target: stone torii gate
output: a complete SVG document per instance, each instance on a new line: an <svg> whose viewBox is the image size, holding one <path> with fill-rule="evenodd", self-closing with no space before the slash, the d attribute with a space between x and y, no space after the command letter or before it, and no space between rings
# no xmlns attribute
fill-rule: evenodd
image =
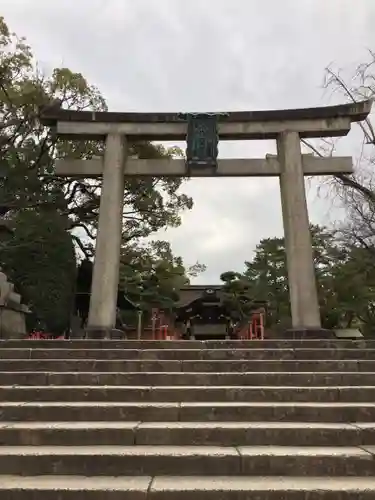
<svg viewBox="0 0 375 500"><path fill-rule="evenodd" d="M42 122L53 129L58 136L76 140L93 139L105 141L104 158L88 160L63 160L57 162L55 175L71 177L102 177L102 186L88 326L88 335L92 338L108 337L115 326L116 305L119 274L120 250L123 208L124 180L126 176L142 177L147 176L232 177L279 176L285 238L292 319L294 335L328 335L321 328L321 323L313 260L313 256L304 181L304 175L333 175L339 173L352 174L352 159L348 157L319 158L309 155L301 155L300 138L334 137L347 135L351 128L351 123L365 120L371 109L371 100L357 103L326 107L286 110L187 115L164 113L78 112L52 108L43 112ZM142 160L138 159L127 159L127 138L132 140L169 141L188 140L187 160L175 159ZM277 143L277 155L259 159L233 159L217 160L217 139L224 140L244 140L275 139Z"/></svg>

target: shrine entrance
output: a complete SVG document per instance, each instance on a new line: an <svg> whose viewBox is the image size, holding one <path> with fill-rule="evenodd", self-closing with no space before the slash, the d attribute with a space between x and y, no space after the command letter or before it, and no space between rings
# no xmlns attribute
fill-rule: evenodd
<svg viewBox="0 0 375 500"><path fill-rule="evenodd" d="M227 302L225 292L222 285L207 286L199 285L184 286L180 291L180 299L175 308L175 330L180 337L190 340L256 339L264 338L264 322L267 304L263 301L251 300L251 306L247 307L248 311L247 318L237 312L233 311Z"/></svg>
<svg viewBox="0 0 375 500"><path fill-rule="evenodd" d="M189 287L185 287L180 290L180 301L176 306L176 318L175 325L176 329L180 331L184 339L194 340L225 339L229 337L229 327L230 319L229 312L225 309L222 298L222 286L205 286L193 285ZM184 289L192 290L193 292L189 298L184 299Z"/></svg>
<svg viewBox="0 0 375 500"><path fill-rule="evenodd" d="M364 121L371 109L371 100L345 105L287 110L203 114L157 113L127 113L72 111L52 107L42 112L42 123L51 127L58 136L79 140L93 139L105 142L104 158L85 160L64 160L57 162L55 174L68 177L103 177L88 325L88 334L93 338L108 337L115 326L122 226L124 181L126 176L141 177L246 177L279 176L288 273L293 331L295 335L327 336L330 332L322 331L315 275L304 180L304 175L352 174L352 159L348 157L321 158L301 154L300 138L334 137L347 135L353 122ZM166 141L187 141L186 159L164 159L154 160L127 158L127 137L133 140ZM249 140L274 139L277 143L277 156L270 155L260 159L218 159L218 140Z"/></svg>

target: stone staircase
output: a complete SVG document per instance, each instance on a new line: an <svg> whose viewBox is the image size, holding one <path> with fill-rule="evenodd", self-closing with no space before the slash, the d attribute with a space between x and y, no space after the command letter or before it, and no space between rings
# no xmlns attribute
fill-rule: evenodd
<svg viewBox="0 0 375 500"><path fill-rule="evenodd" d="M30 341L0 341L0 500L11 500L249 500L375 500L375 342L314 340L306 341L169 341Z"/></svg>

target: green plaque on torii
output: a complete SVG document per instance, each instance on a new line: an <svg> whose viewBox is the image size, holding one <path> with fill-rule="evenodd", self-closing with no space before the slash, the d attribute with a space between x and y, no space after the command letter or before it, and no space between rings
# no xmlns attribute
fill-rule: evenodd
<svg viewBox="0 0 375 500"><path fill-rule="evenodd" d="M191 113L180 116L187 120L187 136L186 163L188 173L201 171L202 173L207 170L216 171L217 167L218 149L218 143L219 139L218 132L218 117L223 114L206 113Z"/></svg>

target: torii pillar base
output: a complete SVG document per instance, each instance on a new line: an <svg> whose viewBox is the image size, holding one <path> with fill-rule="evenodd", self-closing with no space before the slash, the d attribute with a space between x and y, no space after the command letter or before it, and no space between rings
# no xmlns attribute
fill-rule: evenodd
<svg viewBox="0 0 375 500"><path fill-rule="evenodd" d="M86 328L85 333L85 338L89 340L126 340L126 334L121 330L113 328L109 329L97 328Z"/></svg>
<svg viewBox="0 0 375 500"><path fill-rule="evenodd" d="M282 337L286 339L299 340L316 340L323 339L327 340L336 339L336 337L333 331L328 329L320 328L293 328L285 331Z"/></svg>

